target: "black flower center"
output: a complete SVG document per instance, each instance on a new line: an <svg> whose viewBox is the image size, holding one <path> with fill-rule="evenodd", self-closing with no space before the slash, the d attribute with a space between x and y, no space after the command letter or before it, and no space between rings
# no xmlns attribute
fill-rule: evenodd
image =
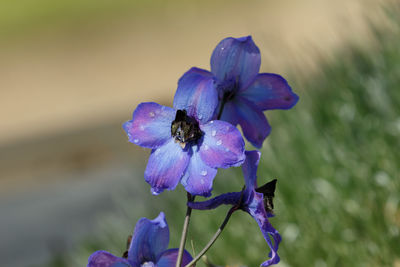
<svg viewBox="0 0 400 267"><path fill-rule="evenodd" d="M179 142L182 148L185 148L186 144L191 142L195 142L200 139L203 134L199 127L198 122L193 118L187 115L186 110L177 110L175 119L171 125L171 135L175 138L175 142Z"/></svg>
<svg viewBox="0 0 400 267"><path fill-rule="evenodd" d="M273 209L274 207L273 203L274 193L275 192L277 179L275 179L267 183L262 186L255 189L256 192L261 193L263 194L264 206L266 212L273 213Z"/></svg>

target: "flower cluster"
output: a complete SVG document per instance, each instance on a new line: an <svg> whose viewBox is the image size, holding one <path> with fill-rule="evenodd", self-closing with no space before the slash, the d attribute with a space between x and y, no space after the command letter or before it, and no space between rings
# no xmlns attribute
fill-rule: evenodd
<svg viewBox="0 0 400 267"><path fill-rule="evenodd" d="M221 41L214 50L211 57L211 71L195 68L188 70L179 80L172 107L163 106L153 102L140 103L133 113L132 119L122 125L130 142L143 147L152 149L144 175L145 180L150 184L152 194L157 195L166 190L174 190L180 181L190 197L197 196L210 197L218 168L242 167L246 187L241 192L227 193L202 202L187 202L189 209L207 210L215 208L222 204L232 205L235 210L243 210L252 216L257 222L271 250L270 258L261 265L268 266L279 262L277 251L281 238L278 232L273 228L268 219L272 215L274 193L276 180L258 188L256 178L257 168L261 153L257 151L245 151L245 143L240 132L236 126L240 125L245 138L256 148L261 148L265 138L269 135L271 128L263 112L272 109L289 109L297 103L298 97L291 89L286 80L279 75L270 73L259 73L261 62L260 52L250 36L239 38L227 38ZM88 267L131 266L194 266L196 259L192 259L189 253L183 250L182 243L178 254L178 249L166 250L170 234L162 212L155 220L140 219L136 226L126 257L121 258L104 251L95 252L89 259Z"/></svg>

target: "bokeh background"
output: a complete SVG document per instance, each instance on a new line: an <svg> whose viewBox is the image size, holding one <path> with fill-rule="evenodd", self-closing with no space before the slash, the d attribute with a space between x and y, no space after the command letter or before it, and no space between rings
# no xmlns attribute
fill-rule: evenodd
<svg viewBox="0 0 400 267"><path fill-rule="evenodd" d="M185 193L181 186L175 191L152 197L142 175L150 151L129 144L120 124L128 119L138 103L148 101L171 105L178 78L192 66L208 69L211 52L218 42L225 37L252 35L262 54L262 71L278 73L286 77L301 100L291 111L267 111L273 129L263 147L259 175L260 183L278 177L273 224L284 237L279 252L282 260L279 266L400 266L400 66L399 3L395 1L355 0L310 0L294 1L250 0L193 1L87 0L21 0L0 2L0 250L1 266L85 266L89 255L96 250L105 249L117 255L123 254L127 237L140 217L153 218L165 210L171 233L170 247L177 247L185 210ZM247 214L237 212L222 235L207 255L210 262L219 265L256 267L267 258L268 249L255 222ZM208 213L194 211L187 246L192 255L198 253L224 218L227 206ZM243 183L240 168L219 171L215 184L214 194L240 190Z"/></svg>

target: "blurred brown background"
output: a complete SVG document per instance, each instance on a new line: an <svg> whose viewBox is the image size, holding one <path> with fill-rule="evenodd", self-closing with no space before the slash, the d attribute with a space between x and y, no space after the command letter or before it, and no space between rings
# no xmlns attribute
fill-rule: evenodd
<svg viewBox="0 0 400 267"><path fill-rule="evenodd" d="M139 102L152 101L171 105L177 81L184 72L193 66L209 69L209 59L214 46L225 37L252 35L262 54L262 71L284 74L291 72L313 73L317 68L316 63L319 57L329 58L346 43L355 42L370 46L366 17L380 17L377 7L381 2L356 0L250 1L132 1L63 1L55 2L44 0L3 2L0 5L0 224L0 257L6 266L27 266L46 262L56 247L69 248L84 234L90 233L99 211L113 209L112 196L125 185L134 183L140 193L149 189L142 178L145 159L142 149L129 144L121 128L121 123L128 119ZM133 179L132 172L137 174Z"/></svg>

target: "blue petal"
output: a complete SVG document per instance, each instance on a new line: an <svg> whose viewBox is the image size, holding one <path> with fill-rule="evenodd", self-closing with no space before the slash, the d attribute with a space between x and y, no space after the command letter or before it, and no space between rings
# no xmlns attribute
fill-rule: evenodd
<svg viewBox="0 0 400 267"><path fill-rule="evenodd" d="M230 192L232 193L228 193L222 194L214 198L205 201L199 202L188 202L187 204L190 208L194 209L203 210L207 210L214 209L220 206L221 205L235 205L239 204L240 201L242 196L242 192Z"/></svg>
<svg viewBox="0 0 400 267"><path fill-rule="evenodd" d="M224 111L221 118L222 120L226 120L228 121L233 119L231 114L236 114L237 117L234 120L239 123L247 140L254 146L261 149L263 142L270 132L271 128L265 116L261 110L253 104L247 100L237 95L233 100L228 103L228 107L235 111L226 112Z"/></svg>
<svg viewBox="0 0 400 267"><path fill-rule="evenodd" d="M242 166L242 170L245 181L246 186L245 191L250 192L257 188L257 170L261 154L261 152L257 151L247 151L245 152L246 156L246 159Z"/></svg>
<svg viewBox="0 0 400 267"><path fill-rule="evenodd" d="M245 159L244 150L244 142L239 130L229 123L222 121L216 120L200 126L201 129L204 133L203 140L200 149L200 155L202 160L209 166L215 168L227 168L241 165Z"/></svg>
<svg viewBox="0 0 400 267"><path fill-rule="evenodd" d="M252 40L251 36L246 36L248 37L236 38L229 37L221 41L214 50L211 59L211 70L220 82L227 81L234 81L239 87L244 87L250 83L256 76L258 74L261 62L261 56L258 48Z"/></svg>
<svg viewBox="0 0 400 267"><path fill-rule="evenodd" d="M211 195L213 180L217 173L217 169L212 168L205 164L201 158L196 146L193 150L193 154L192 155L184 176L182 177L181 184L185 187L186 191L193 195L200 195L205 197L209 197Z"/></svg>
<svg viewBox="0 0 400 267"><path fill-rule="evenodd" d="M190 157L188 151L182 149L178 143L175 143L173 139L171 139L162 146L156 149L152 150L144 175L147 182L151 185L153 194L157 194L161 193L164 189L172 190L176 187L184 173L188 165Z"/></svg>
<svg viewBox="0 0 400 267"><path fill-rule="evenodd" d="M169 240L169 229L163 212L161 212L156 219L150 220L146 218L141 218L136 225L132 238L128 253L128 261L134 266L140 266L145 262L156 262L160 256L162 252L166 250L168 246Z"/></svg>
<svg viewBox="0 0 400 267"><path fill-rule="evenodd" d="M178 254L178 249L168 249L170 250L166 250L161 256L157 263L157 267L175 267ZM181 266L184 266L188 264L192 259L191 255L185 249L184 252L182 256L182 259Z"/></svg>
<svg viewBox="0 0 400 267"><path fill-rule="evenodd" d="M181 77L178 83L178 88L175 95L173 105L175 109L186 110L188 115L195 117L199 122L205 123L211 119L218 104L218 95L215 86L213 75L208 71L196 68L192 68Z"/></svg>
<svg viewBox="0 0 400 267"><path fill-rule="evenodd" d="M97 251L91 255L88 260L88 264L87 267L127 267L131 266L126 259L118 257L117 257L106 251Z"/></svg>
<svg viewBox="0 0 400 267"><path fill-rule="evenodd" d="M156 148L164 144L167 140L171 138L171 124L175 117L176 113L174 109L151 102L139 104L133 114L133 119L123 124L123 127L127 134L130 142L146 148Z"/></svg>
<svg viewBox="0 0 400 267"><path fill-rule="evenodd" d="M241 96L247 99L255 104L258 108L262 110L279 109L289 109L293 107L297 102L299 98L292 90L285 79L281 76L276 74L266 73L261 74L257 75L256 79L252 82L250 86L243 90L238 93Z"/></svg>
<svg viewBox="0 0 400 267"><path fill-rule="evenodd" d="M252 203L248 207L247 211L257 222L264 237L267 243L271 250L269 254L270 259L264 262L261 266L269 266L278 263L280 259L277 253L279 245L281 238L277 230L273 228L268 219L268 215L264 208L263 199L263 195L260 193L254 193L254 197ZM274 242L271 241L270 236L274 239Z"/></svg>

